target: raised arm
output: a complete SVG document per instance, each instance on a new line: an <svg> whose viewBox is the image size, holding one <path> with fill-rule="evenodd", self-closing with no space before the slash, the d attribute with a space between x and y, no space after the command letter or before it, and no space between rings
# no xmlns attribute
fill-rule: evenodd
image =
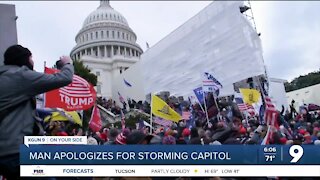
<svg viewBox="0 0 320 180"><path fill-rule="evenodd" d="M28 91L27 90L28 95L33 96L52 90L62 87L63 87L71 83L73 78L74 70L73 66L69 57L61 57L60 60L62 61L63 65L60 72L55 74L46 74L33 71L26 71L24 74L24 80L25 80L24 84L26 84Z"/></svg>

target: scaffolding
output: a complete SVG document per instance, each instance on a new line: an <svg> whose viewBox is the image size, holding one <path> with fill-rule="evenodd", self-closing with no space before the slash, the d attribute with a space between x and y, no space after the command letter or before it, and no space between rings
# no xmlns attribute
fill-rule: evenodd
<svg viewBox="0 0 320 180"><path fill-rule="evenodd" d="M258 32L257 29L253 13L252 8L250 1L250 0L247 1L244 1L244 5L240 7L240 11L248 20L257 33L259 37L262 34Z"/></svg>
<svg viewBox="0 0 320 180"><path fill-rule="evenodd" d="M251 0L246 0L248 1L244 1L243 6L239 7L240 8L240 12L244 15L256 32L258 36L261 36L261 34L262 33L258 32L255 21L252 8L250 1ZM263 95L268 95L269 83L269 78L266 65L264 65L265 72L264 76L266 77L261 76L256 78L255 81L258 81L259 87L259 88L263 97ZM262 93L262 91L263 91L265 92ZM263 60L264 62L264 57ZM248 80L249 81L250 77ZM263 88L264 87L266 88Z"/></svg>

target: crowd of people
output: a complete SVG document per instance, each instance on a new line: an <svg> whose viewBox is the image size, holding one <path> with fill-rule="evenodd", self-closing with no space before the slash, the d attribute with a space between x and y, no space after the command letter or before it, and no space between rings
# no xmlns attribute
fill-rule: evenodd
<svg viewBox="0 0 320 180"><path fill-rule="evenodd" d="M198 103L193 104L189 101L180 101L173 97L164 99L170 107L180 114L185 111L192 112L189 119L179 121L178 123L172 123L169 127L154 123L152 127L143 125L141 126L121 128L112 126L107 123L97 133L89 129L85 131L81 128L70 128L70 124L63 122L51 122L47 135L64 135L68 136L79 135L88 135L88 144L104 145L119 144L117 145L134 144L207 144L213 145L230 144L242 144L246 145L253 144L261 144L267 133L268 127L264 122L263 117L257 113L252 116L248 116L239 111L237 104L232 101L232 96L228 101L224 99L218 99L218 108L214 102L212 94L208 94L206 101L208 108L208 121L205 113ZM287 111L283 107L279 114L277 121L278 126L271 129L272 135L268 144L288 145L299 144L320 145L320 111L315 111L309 112L308 108L302 106L297 112L292 103ZM125 114L131 110L137 109L141 112L150 114L150 104L142 101L138 102L128 99L128 105L125 101L121 106L111 99L98 98L98 103L116 115L121 115L122 110Z"/></svg>
<svg viewBox="0 0 320 180"><path fill-rule="evenodd" d="M206 115L199 103L192 104L188 101L174 101L170 98L164 99L176 112L191 111L192 115L190 119L182 120L177 123L173 123L169 126L163 126L156 124L152 127L152 134L149 126L141 126L136 128L132 127L128 127L124 129L116 128L110 128L110 126L105 126L98 132L91 132L90 143L95 144L117 144L121 145L128 144L206 144L214 145L229 144L242 144L246 145L253 144L261 144L267 132L268 126L264 124L263 116L258 114L251 116L246 116L238 109L237 104L232 101L227 101L223 99L218 100L218 109L215 105L212 94L208 94L206 101L208 108L208 113L209 121L207 120ZM278 127L271 128L272 135L268 144L288 145L299 144L320 145L320 111L309 112L307 107L301 107L297 112L292 103L289 109L280 111L277 121ZM129 109L138 109L146 113L150 114L150 105L146 102L137 103L131 100L129 103ZM119 112L112 111L119 115L121 110L127 111L126 104L123 104L123 108L117 106L115 102L111 100L105 101L109 110L118 109ZM113 102L111 106L107 105Z"/></svg>

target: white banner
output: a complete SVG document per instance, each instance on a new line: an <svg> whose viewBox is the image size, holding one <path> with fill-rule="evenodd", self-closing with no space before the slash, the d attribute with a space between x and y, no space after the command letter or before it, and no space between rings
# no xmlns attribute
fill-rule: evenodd
<svg viewBox="0 0 320 180"><path fill-rule="evenodd" d="M22 177L60 177L65 176L74 177L111 177L173 177L171 176L180 177L188 177L192 176L213 177L219 176L228 177L239 177L243 176L250 177L271 177L275 176L298 177L311 177L320 176L320 165L243 165L168 165L97 165L38 165L40 166L32 165L21 165L20 168Z"/></svg>

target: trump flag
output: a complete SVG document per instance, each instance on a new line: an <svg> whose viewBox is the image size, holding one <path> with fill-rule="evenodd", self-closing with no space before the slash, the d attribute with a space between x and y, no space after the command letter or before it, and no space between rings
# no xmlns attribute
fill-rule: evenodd
<svg viewBox="0 0 320 180"><path fill-rule="evenodd" d="M202 83L202 87L203 91L208 92L216 92L217 96L219 95L219 89L223 88L222 84L217 80L214 76L207 72L204 72L203 75Z"/></svg>
<svg viewBox="0 0 320 180"><path fill-rule="evenodd" d="M84 79L79 76L75 75L74 74L72 83L67 86L57 89L45 93L45 107L50 108L62 108L68 111L81 110L86 110L92 107L94 104L96 100L96 92L93 86ZM50 74L54 74L60 71L59 70L45 67L45 73Z"/></svg>

